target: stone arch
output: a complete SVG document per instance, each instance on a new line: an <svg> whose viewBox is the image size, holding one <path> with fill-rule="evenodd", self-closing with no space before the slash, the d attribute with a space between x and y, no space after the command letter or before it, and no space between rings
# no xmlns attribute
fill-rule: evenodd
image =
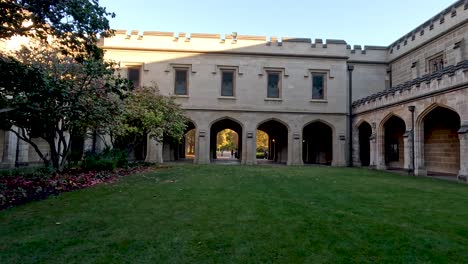
<svg viewBox="0 0 468 264"><path fill-rule="evenodd" d="M225 116L220 118L216 119L210 123L210 157L213 161L217 159L217 137L218 133L225 129L230 129L236 132L238 139L238 144L235 153L237 153L235 158L241 161L243 157L242 156L242 147L243 140L244 124L238 120L229 116Z"/></svg>
<svg viewBox="0 0 468 264"><path fill-rule="evenodd" d="M319 120L314 120L305 124L302 129L302 159L305 164L314 164L331 165L333 161L334 156L333 150L334 138L335 130L333 125L323 120L317 119Z"/></svg>
<svg viewBox="0 0 468 264"><path fill-rule="evenodd" d="M179 141L174 141L167 137L164 137L162 150L163 156L164 161L193 161L197 155L196 142L193 142L193 148L194 154L187 158L187 145L186 147L187 139L187 133L193 130L195 131L193 136L193 140L196 140L197 123L193 119L187 118L188 122L188 125L184 133L184 137Z"/></svg>
<svg viewBox="0 0 468 264"><path fill-rule="evenodd" d="M446 105L435 103L426 108L417 118L416 126L418 139L418 174L427 175L457 175L460 168L460 144L458 136L458 131L461 125L461 121L460 114L454 109Z"/></svg>
<svg viewBox="0 0 468 264"><path fill-rule="evenodd" d="M379 153L381 161L380 162L380 166L384 168L391 169L405 169L405 149L404 138L406 131L406 123L403 118L393 113L389 113L380 123L379 128L379 145L380 149Z"/></svg>
<svg viewBox="0 0 468 264"><path fill-rule="evenodd" d="M370 164L371 157L370 146L370 138L372 135L372 126L366 121L362 120L357 127L358 134L358 138L359 142L358 141L359 151L359 159L361 166L369 166Z"/></svg>
<svg viewBox="0 0 468 264"><path fill-rule="evenodd" d="M288 163L289 159L288 154L288 136L290 129L289 125L285 122L279 119L275 118L269 118L258 123L257 127L257 131L260 130L264 132L268 135L268 150L267 159L273 162L282 163Z"/></svg>

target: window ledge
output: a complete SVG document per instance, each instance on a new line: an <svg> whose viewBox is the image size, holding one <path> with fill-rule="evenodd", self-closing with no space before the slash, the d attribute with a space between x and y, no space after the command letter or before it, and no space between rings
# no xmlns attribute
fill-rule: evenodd
<svg viewBox="0 0 468 264"><path fill-rule="evenodd" d="M281 103L282 99L283 98L266 98L263 100L268 101L280 101Z"/></svg>
<svg viewBox="0 0 468 264"><path fill-rule="evenodd" d="M234 96L221 96L219 97L218 98L218 99L223 100L236 100L238 99Z"/></svg>
<svg viewBox="0 0 468 264"><path fill-rule="evenodd" d="M174 94L173 96L177 98L189 98L189 95L178 95Z"/></svg>
<svg viewBox="0 0 468 264"><path fill-rule="evenodd" d="M310 99L310 102L317 103L327 103L329 102L325 99Z"/></svg>

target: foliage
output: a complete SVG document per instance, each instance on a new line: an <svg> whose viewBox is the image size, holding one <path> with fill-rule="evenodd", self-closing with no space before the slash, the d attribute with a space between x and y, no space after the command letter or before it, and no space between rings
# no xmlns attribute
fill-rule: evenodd
<svg viewBox="0 0 468 264"><path fill-rule="evenodd" d="M268 134L260 130L257 130L256 143L257 152L258 151L263 151L268 150Z"/></svg>
<svg viewBox="0 0 468 264"><path fill-rule="evenodd" d="M237 150L238 146L238 136L236 132L232 130L228 129L224 129L217 134L217 148L223 151Z"/></svg>
<svg viewBox="0 0 468 264"><path fill-rule="evenodd" d="M168 137L178 141L183 137L187 126L187 120L184 115L178 104L176 104L173 98L161 95L155 85L138 88L124 100L124 109L119 122L120 126L116 127L112 134L114 134L120 142L119 147L126 146L130 148L135 145L138 140L143 137L148 136L153 139L160 140L164 137Z"/></svg>
<svg viewBox="0 0 468 264"><path fill-rule="evenodd" d="M265 157L265 153L263 152L256 152L256 158L259 159L264 159Z"/></svg>
<svg viewBox="0 0 468 264"><path fill-rule="evenodd" d="M8 57L2 54L0 58L0 101L5 103L6 107L14 109L0 116L0 122L4 129L8 129L32 146L47 166L52 165L56 170L61 170L70 152L71 141L67 140L67 134L84 134L87 129L96 129L116 126L116 121L122 112L122 101L130 87L129 82L114 75L114 65L99 59L90 58L79 63L74 57L60 54L60 47L41 41L41 45L25 48ZM50 153L43 153L33 141L32 138L42 138L47 142L50 148ZM18 131L12 126L19 127Z"/></svg>
<svg viewBox="0 0 468 264"><path fill-rule="evenodd" d="M44 40L51 36L62 46L62 52L71 52L75 55L83 56L81 53L91 54L96 58L101 58L103 54L101 49L96 46L99 36L108 36L114 33L110 30L108 18L115 17L115 14L107 11L105 7L100 7L97 0L2 0L0 3L0 39L6 39L16 35L30 37Z"/></svg>
<svg viewBox="0 0 468 264"><path fill-rule="evenodd" d="M117 168L125 167L128 163L127 156L127 152L122 150L105 148L105 150L99 153L95 153L91 152L85 153L84 159L82 163L82 168L86 171L113 171Z"/></svg>
<svg viewBox="0 0 468 264"><path fill-rule="evenodd" d="M52 195L58 194L64 192L80 189L115 180L118 176L122 176L147 170L151 164L137 164L128 169L121 169L115 172L103 171L87 171L85 172L71 171L61 174L55 174L49 168L29 169L19 169L4 171L0 171L0 209L2 209L16 205L22 204L34 200L40 200Z"/></svg>

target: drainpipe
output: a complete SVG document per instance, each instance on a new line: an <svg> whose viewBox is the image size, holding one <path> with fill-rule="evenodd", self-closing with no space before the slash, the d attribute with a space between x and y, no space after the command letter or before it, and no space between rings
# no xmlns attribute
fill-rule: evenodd
<svg viewBox="0 0 468 264"><path fill-rule="evenodd" d="M411 132L411 136L412 156L411 154L412 160L412 165L410 171L413 176L415 172L415 135L414 131L415 123L414 125L415 113L415 106L413 105L410 106L408 106L408 109L411 113L411 125L412 123Z"/></svg>
<svg viewBox="0 0 468 264"><path fill-rule="evenodd" d="M352 121L352 73L354 69L354 65L348 65L347 69L349 73L349 88L348 107L349 107L348 111L348 115L349 143L349 167L353 167L353 142Z"/></svg>

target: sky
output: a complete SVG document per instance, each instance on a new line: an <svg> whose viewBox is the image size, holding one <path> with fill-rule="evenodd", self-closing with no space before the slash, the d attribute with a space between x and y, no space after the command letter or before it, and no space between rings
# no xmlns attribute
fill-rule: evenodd
<svg viewBox="0 0 468 264"><path fill-rule="evenodd" d="M112 29L118 29L148 31L161 31L195 33L206 33L229 34L236 31L239 35L259 35L266 36L332 39L342 39L351 45L372 45L387 46L452 4L455 0L326 0L289 0L285 1L265 0L232 0L228 1L218 0L99 0L100 5L115 13L116 17L110 20Z"/></svg>

